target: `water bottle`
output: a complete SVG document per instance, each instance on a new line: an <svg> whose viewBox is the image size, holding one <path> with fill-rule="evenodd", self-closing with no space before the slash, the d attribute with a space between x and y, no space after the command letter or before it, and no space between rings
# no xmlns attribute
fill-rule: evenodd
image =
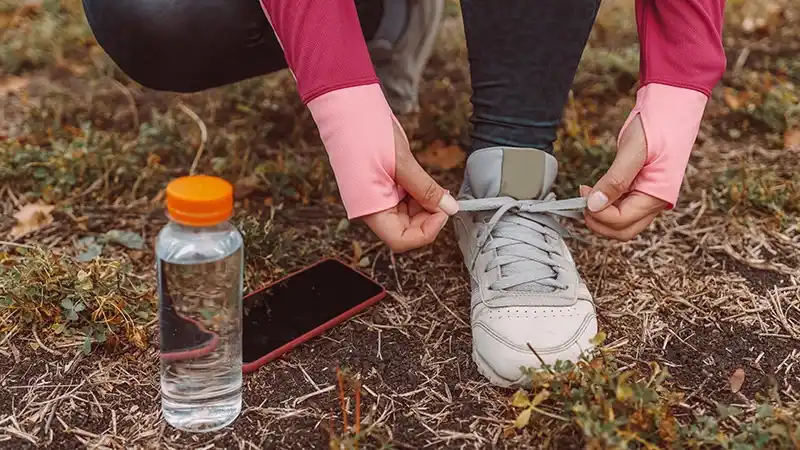
<svg viewBox="0 0 800 450"><path fill-rule="evenodd" d="M206 176L188 176L171 181L166 190L167 210L170 221L158 234L156 245L159 303L160 352L160 370L162 410L165 421L177 429L193 432L207 432L221 429L233 422L241 411L242 385L242 343L243 238L229 221L233 210L233 187L221 178Z"/></svg>

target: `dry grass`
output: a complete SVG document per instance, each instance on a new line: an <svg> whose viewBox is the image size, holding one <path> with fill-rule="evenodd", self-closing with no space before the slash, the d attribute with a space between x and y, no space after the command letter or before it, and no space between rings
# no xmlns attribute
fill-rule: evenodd
<svg viewBox="0 0 800 450"><path fill-rule="evenodd" d="M19 8L19 2L0 4L0 407L0 446L15 448L317 448L331 444L333 448L797 448L800 377L800 162L790 144L800 134L798 42L800 10L789 1L729 2L725 42L730 68L710 103L678 206L633 241L622 244L599 239L577 223L569 224L579 238L571 247L597 302L606 336L604 355L590 362L537 375L527 395L490 387L472 366L468 305L469 288L450 230L432 248L394 256L361 225L347 222L311 118L283 73L195 95L175 96L143 90L113 69L86 32L77 0ZM237 218L247 244L246 286L252 290L322 257L335 256L353 263L388 287L391 295L377 306L245 379L245 408L234 426L214 435L193 436L171 430L160 419L152 241L164 221L161 205L166 181L194 169L236 182ZM560 135L558 195L574 195L578 184L596 180L612 160L616 130L632 106L638 65L635 30L628 2L606 2L578 74ZM461 28L456 17L444 24L440 46L422 86L423 111L403 119L417 152L438 141L462 146L467 140L469 93ZM14 214L32 201L53 205L52 221L22 237L13 236ZM142 250L107 241L109 230L126 230L147 243ZM457 188L462 168L432 171L447 188ZM97 259L80 262L91 245L103 246ZM528 426L513 427L522 410L531 412ZM742 387L732 390L731 374L744 371Z"/></svg>

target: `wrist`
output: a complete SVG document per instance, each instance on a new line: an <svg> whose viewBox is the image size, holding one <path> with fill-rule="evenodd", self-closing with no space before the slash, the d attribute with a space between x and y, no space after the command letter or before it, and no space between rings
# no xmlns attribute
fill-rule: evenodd
<svg viewBox="0 0 800 450"><path fill-rule="evenodd" d="M396 205L406 195L395 182L395 155L393 125L396 120L378 84L373 83L340 89L323 94L309 102L308 106L319 129L320 135L327 152L348 217L352 219L388 209Z"/></svg>
<svg viewBox="0 0 800 450"><path fill-rule="evenodd" d="M621 137L632 120L639 114L643 126L647 149L647 158L644 166L635 179L631 189L656 197L668 203L670 210L676 204L691 152L699 130L708 97L697 90L657 83L651 83L640 88L637 92L636 104L622 128L619 135Z"/></svg>

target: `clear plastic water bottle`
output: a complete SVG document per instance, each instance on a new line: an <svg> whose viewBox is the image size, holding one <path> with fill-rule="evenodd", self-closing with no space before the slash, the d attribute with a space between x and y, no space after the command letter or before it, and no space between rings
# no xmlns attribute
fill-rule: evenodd
<svg viewBox="0 0 800 450"><path fill-rule="evenodd" d="M159 307L162 412L166 422L178 429L194 432L206 432L221 429L233 422L241 411L242 385L242 343L243 238L229 221L233 210L233 189L229 183L219 178L206 176L191 176L174 180L166 187L167 208L170 221L159 233L156 243Z"/></svg>

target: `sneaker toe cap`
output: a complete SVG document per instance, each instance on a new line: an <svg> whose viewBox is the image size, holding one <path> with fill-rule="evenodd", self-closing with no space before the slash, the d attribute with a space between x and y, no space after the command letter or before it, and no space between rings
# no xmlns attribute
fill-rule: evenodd
<svg viewBox="0 0 800 450"><path fill-rule="evenodd" d="M594 307L590 301L580 300L576 305L569 307L516 307L488 309L473 321L473 335L475 350L483 361L497 375L507 380L516 380L522 378L521 367L530 367L539 368L541 363L528 346L532 347L546 364L551 365L558 360L577 361L583 352L591 349L590 340L597 334L597 321Z"/></svg>

